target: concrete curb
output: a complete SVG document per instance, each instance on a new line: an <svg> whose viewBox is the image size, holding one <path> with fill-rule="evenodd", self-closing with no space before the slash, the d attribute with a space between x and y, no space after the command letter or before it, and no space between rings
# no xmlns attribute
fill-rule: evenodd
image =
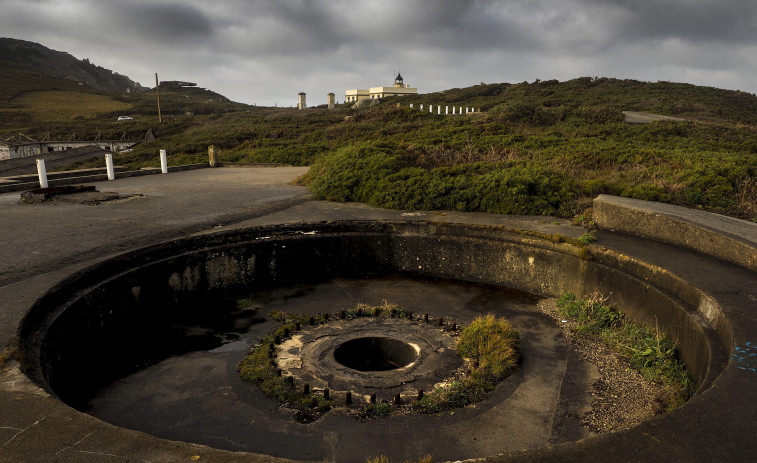
<svg viewBox="0 0 757 463"><path fill-rule="evenodd" d="M620 232L682 247L715 257L741 266L757 272L757 224L733 218L691 209L659 203L607 195L599 195L593 202L593 219L599 228Z"/></svg>

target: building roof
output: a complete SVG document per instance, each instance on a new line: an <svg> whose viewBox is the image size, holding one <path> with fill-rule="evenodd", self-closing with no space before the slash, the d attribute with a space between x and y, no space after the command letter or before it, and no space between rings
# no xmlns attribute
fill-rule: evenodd
<svg viewBox="0 0 757 463"><path fill-rule="evenodd" d="M38 141L20 132L8 138L1 140L0 139L0 143L7 145L17 145L33 143L38 143Z"/></svg>

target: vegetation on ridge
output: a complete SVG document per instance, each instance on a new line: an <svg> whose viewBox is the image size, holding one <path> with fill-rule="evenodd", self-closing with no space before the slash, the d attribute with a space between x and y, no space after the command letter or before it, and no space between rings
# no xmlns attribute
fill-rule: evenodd
<svg viewBox="0 0 757 463"><path fill-rule="evenodd" d="M149 128L156 132L160 141L139 145L133 152L117 156L117 164L131 168L158 165L158 149L168 149L170 165L207 161L207 146L216 145L221 161L312 165L311 173L303 180L318 198L345 201L362 201L382 207L406 209L436 209L521 214L550 214L571 217L582 214L596 195L604 193L682 205L757 220L757 95L667 82L654 83L589 77L564 82L540 81L529 83L480 85L431 94L387 99L372 108L357 111L340 104L335 110L249 107L184 89L167 92L161 98L165 122L157 125L155 102L152 93L112 96L116 101L131 103L134 124L116 124L115 113L80 120L40 122L25 108L3 109L0 135L21 131L40 138L49 132L63 138L75 130L84 140L99 133L117 138L126 130L130 138L141 138ZM623 123L623 110L649 112L685 118L686 122L661 121L646 125L630 125ZM420 103L477 107L485 111L481 114L446 116L419 111ZM101 159L84 166L102 166Z"/></svg>

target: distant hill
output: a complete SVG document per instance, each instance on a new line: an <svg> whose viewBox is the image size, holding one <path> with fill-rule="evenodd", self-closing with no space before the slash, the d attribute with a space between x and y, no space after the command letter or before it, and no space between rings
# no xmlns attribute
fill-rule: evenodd
<svg viewBox="0 0 757 463"><path fill-rule="evenodd" d="M147 90L129 78L99 66L90 63L88 59L79 60L68 53L53 50L33 42L9 38L0 38L0 69L26 71L68 79L76 82L80 82L93 89L118 93L137 92Z"/></svg>

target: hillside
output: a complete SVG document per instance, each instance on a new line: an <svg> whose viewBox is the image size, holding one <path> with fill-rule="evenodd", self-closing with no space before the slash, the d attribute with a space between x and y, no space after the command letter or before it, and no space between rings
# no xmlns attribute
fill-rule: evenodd
<svg viewBox="0 0 757 463"><path fill-rule="evenodd" d="M154 128L160 140L142 145L116 159L119 165L131 168L158 165L158 149L168 149L170 165L207 161L207 146L216 145L221 161L312 165L311 173L303 180L317 198L341 201L358 201L382 207L416 210L448 210L553 215L588 220L592 198L604 193L694 207L757 221L757 95L686 84L583 77L564 82L540 81L531 83L479 85L412 97L388 98L372 108L357 110L341 104L335 109L258 108L232 103L199 89L161 93L164 122L158 125L153 92L127 95L102 94L117 103L128 103L136 122L128 124L115 123L115 113L81 121L47 123L27 121L30 136L74 130L84 139L102 132L104 137L116 137L125 130L137 137ZM419 104L474 106L484 112L470 115L444 116L418 110ZM677 117L684 121L660 121L645 125L624 124L623 111L637 111ZM101 166L102 159L77 166Z"/></svg>
<svg viewBox="0 0 757 463"><path fill-rule="evenodd" d="M157 125L157 103L154 89L145 89L128 78L83 60L79 60L66 53L54 51L34 43L11 39L0 39L0 140L21 132L32 137L68 138L74 131L85 140L102 132L103 136L120 138L125 130L128 138L141 138L147 130ZM247 108L247 105L232 102L222 95L206 89L174 87L161 90L161 112L164 118L171 118L187 114L210 115ZM136 121L132 124L116 124L119 115L131 115Z"/></svg>
<svg viewBox="0 0 757 463"><path fill-rule="evenodd" d="M141 85L124 76L91 63L86 59L80 60L67 53L53 50L36 43L32 42L9 38L0 38L0 68L6 72L21 71L62 78L78 83L82 83L92 89L117 93L136 92L146 90Z"/></svg>

